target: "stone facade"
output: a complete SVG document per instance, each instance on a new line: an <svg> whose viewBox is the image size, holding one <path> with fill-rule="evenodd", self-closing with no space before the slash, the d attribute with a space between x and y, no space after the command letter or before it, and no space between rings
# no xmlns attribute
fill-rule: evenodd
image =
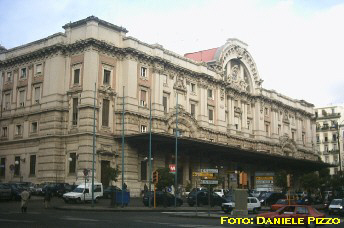
<svg viewBox="0 0 344 228"><path fill-rule="evenodd" d="M0 52L0 71L2 92L0 154L4 167L0 177L2 181L19 180L38 182L52 181L73 183L83 180L83 170L92 168L92 141L95 82L96 89L96 178L102 182L101 167L121 165L121 140L116 140L122 133L122 110L124 101L125 114L124 119L126 136L148 132L150 107L152 111L152 132L173 135L175 131L176 105L178 98L178 129L181 136L218 144L233 146L263 154L286 156L305 160L318 161L318 155L314 153L315 126L313 105L301 100L295 100L271 90L264 89L255 63L247 48L246 44L236 39L230 39L218 50L211 62L196 61L164 49L160 44L150 45L131 37L126 36L127 30L92 16L63 26L65 33L58 33L38 41ZM135 196L146 182L145 172L142 168L148 149L143 149L132 142L125 144L125 181ZM154 168L166 166L170 162L171 148L161 148L155 144L154 149ZM196 162L192 153L190 155L182 157L181 166L183 166L182 183L190 179L190 174L201 166ZM220 165L233 170L235 165L227 163Z"/></svg>

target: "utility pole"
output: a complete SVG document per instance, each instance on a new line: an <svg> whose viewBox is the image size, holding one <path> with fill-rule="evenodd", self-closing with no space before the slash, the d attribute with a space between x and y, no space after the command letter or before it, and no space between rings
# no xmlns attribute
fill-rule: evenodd
<svg viewBox="0 0 344 228"><path fill-rule="evenodd" d="M94 207L94 174L95 152L96 148L95 144L96 138L95 128L96 122L96 84L95 82L94 93L94 105L93 125L93 148L92 165L92 207ZM86 188L86 183L85 185L85 190Z"/></svg>
<svg viewBox="0 0 344 228"><path fill-rule="evenodd" d="M150 115L149 120L150 118L149 140L149 195L148 193L149 199L149 207L151 207L151 184L152 166L151 152L152 144L152 112L152 108L151 95L152 91L150 88ZM155 186L154 189L155 191Z"/></svg>
<svg viewBox="0 0 344 228"><path fill-rule="evenodd" d="M123 190L124 184L124 119L125 109L124 109L125 98L124 94L125 86L123 86L123 100L122 109L123 107L122 112L122 201L121 199L122 203L121 205L122 207L124 206L123 202L124 196L124 188Z"/></svg>

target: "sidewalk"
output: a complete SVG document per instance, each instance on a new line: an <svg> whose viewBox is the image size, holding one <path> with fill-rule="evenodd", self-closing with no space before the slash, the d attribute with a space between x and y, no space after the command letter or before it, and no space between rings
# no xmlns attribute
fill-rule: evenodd
<svg viewBox="0 0 344 228"><path fill-rule="evenodd" d="M62 210L85 211L109 212L187 212L196 213L196 207L190 207L185 200L183 205L175 208L174 206L170 207L163 207L161 206L154 208L145 207L142 202L142 198L131 198L129 205L125 207L110 205L110 199L100 199L92 208L92 205L89 201L88 203L76 204L75 203L67 204L61 199L55 199L53 205L55 209ZM197 212L208 212L209 208L207 205L202 207L197 207ZM210 208L211 213L218 212L222 212L221 207L218 206ZM269 209L267 208L262 208L262 211Z"/></svg>

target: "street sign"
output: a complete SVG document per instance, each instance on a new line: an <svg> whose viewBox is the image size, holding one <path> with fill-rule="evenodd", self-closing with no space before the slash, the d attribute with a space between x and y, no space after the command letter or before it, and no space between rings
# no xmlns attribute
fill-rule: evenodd
<svg viewBox="0 0 344 228"><path fill-rule="evenodd" d="M211 180L215 180L218 178L214 176L204 176L203 179Z"/></svg>
<svg viewBox="0 0 344 228"><path fill-rule="evenodd" d="M213 173L199 172L193 172L192 174L193 176L206 177L213 177Z"/></svg>
<svg viewBox="0 0 344 228"><path fill-rule="evenodd" d="M169 172L171 173L175 173L176 172L176 168L175 164L170 164L169 167Z"/></svg>
<svg viewBox="0 0 344 228"><path fill-rule="evenodd" d="M170 187L168 187L167 190L167 192L171 193L172 192L172 188Z"/></svg>
<svg viewBox="0 0 344 228"><path fill-rule="evenodd" d="M218 185L218 180L201 180L201 184L207 184Z"/></svg>
<svg viewBox="0 0 344 228"><path fill-rule="evenodd" d="M85 168L83 171L84 176L88 176L88 171L89 173L88 169Z"/></svg>
<svg viewBox="0 0 344 228"><path fill-rule="evenodd" d="M218 169L200 169L201 172L206 173L218 173Z"/></svg>
<svg viewBox="0 0 344 228"><path fill-rule="evenodd" d="M199 176L199 172L192 172L192 176Z"/></svg>

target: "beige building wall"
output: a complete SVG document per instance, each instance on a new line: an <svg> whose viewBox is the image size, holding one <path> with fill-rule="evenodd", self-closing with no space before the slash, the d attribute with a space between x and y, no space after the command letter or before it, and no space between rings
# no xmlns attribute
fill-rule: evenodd
<svg viewBox="0 0 344 228"><path fill-rule="evenodd" d="M149 110L151 97L153 124L151 131L172 134L175 127L175 109L178 95L180 118L179 129L183 136L230 145L235 145L262 153L281 155L316 161L319 156L314 153L315 127L313 105L301 100L295 100L271 90L264 89L253 59L247 49L247 45L237 39L229 39L224 46L216 64L200 63L168 51L158 44L150 45L131 37L126 36L127 30L94 17L89 18L64 25L65 33L58 33L46 38L0 53L0 69L2 97L0 151L0 157L5 159L5 175L0 177L2 181L18 180L37 182L53 181L70 183L83 181L83 170L92 168L92 146L94 87L96 82L96 179L101 182L101 171L103 163L114 167L121 164L121 142L114 139L122 134L122 110L123 98L125 103L125 134L129 135L147 131L149 126ZM129 188L137 195L147 181L141 179L141 162L147 151L125 144L125 177ZM154 158L154 168L165 166L169 149L161 149ZM185 158L183 176L184 181L189 179L189 167L196 168L200 164L193 164L190 158ZM236 80L230 78L233 73L231 63L242 55ZM107 126L103 126L104 99L109 102ZM20 169L20 173L9 170L11 164ZM24 105L21 104L21 90L25 93ZM109 71L110 81L105 83L104 78ZM195 106L195 115L191 116L191 104ZM30 162L31 154L36 156L35 163ZM21 78L22 68L26 69L26 76ZM75 83L74 76L79 71L79 80ZM20 157L20 164L15 165L15 157ZM70 172L71 162L75 168L75 172ZM213 120L209 115L211 110L213 114ZM9 105L5 97L9 96ZM75 160L69 160L75 154ZM11 80L6 79L10 73ZM167 105L165 110L164 99Z"/></svg>

